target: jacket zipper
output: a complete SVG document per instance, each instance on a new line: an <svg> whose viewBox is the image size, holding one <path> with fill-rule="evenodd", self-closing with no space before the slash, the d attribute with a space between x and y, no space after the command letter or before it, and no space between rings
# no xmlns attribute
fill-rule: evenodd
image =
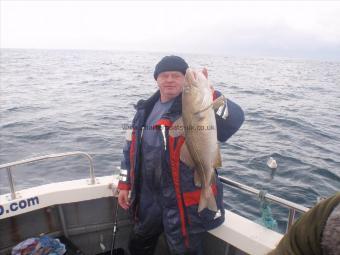
<svg viewBox="0 0 340 255"><path fill-rule="evenodd" d="M165 125L161 125L161 131L163 139L164 149L166 151L167 144L166 137L166 129Z"/></svg>

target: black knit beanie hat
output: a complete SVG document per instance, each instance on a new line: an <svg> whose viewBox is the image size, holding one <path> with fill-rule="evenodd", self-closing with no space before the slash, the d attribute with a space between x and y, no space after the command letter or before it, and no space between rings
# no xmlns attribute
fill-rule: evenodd
<svg viewBox="0 0 340 255"><path fill-rule="evenodd" d="M166 56L162 58L160 62L156 65L154 72L154 77L156 81L158 77L158 76L161 72L172 71L178 71L185 75L188 65L183 58L176 56L172 55L170 56Z"/></svg>

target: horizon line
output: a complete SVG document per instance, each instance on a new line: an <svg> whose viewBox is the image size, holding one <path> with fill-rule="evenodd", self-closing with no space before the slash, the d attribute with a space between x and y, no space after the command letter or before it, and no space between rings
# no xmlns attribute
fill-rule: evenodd
<svg viewBox="0 0 340 255"><path fill-rule="evenodd" d="M328 62L340 62L340 58L330 59L326 57L322 58L323 57L310 57L288 56L280 55L282 56L274 55L276 56L265 54L261 55L257 54L249 54L248 56L244 55L236 54L230 54L211 52L205 52L197 53L199 52L181 51L175 50L171 51L167 50L151 50L133 49L129 50L125 49L117 49L101 48L103 49L95 48L37 48L33 48L29 47L25 48L11 47L0 47L0 51L3 50L54 50L77 51L100 51L123 52L130 52L128 53L137 52L149 53L160 54L178 54L187 55L216 56L230 58L239 58L256 59L260 58L275 59L303 60L313 61Z"/></svg>

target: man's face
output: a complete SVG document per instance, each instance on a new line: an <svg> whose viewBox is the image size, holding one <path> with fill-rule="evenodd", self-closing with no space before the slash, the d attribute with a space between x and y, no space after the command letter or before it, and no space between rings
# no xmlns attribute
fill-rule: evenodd
<svg viewBox="0 0 340 255"><path fill-rule="evenodd" d="M168 72L163 72L158 75L157 79L157 83L159 87L161 95L162 98L166 98L168 100L174 98L179 95L182 91L185 81L185 77L181 72L175 71L166 71Z"/></svg>

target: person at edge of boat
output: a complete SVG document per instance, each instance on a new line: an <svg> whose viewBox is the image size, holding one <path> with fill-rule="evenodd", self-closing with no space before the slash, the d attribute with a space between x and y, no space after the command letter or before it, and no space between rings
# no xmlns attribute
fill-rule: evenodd
<svg viewBox="0 0 340 255"><path fill-rule="evenodd" d="M138 101L135 115L132 122L132 128L128 129L124 148L120 174L118 202L122 208L130 210L135 222L134 228L129 241L129 250L132 255L141 254L154 254L159 235L164 232L170 252L174 254L202 254L202 238L205 232L222 224L224 220L223 197L223 189L218 177L214 188L218 211L214 213L206 208L198 214L198 207L200 191L194 184L194 177L192 169L179 160L179 154L181 143L177 143L177 137L170 141L168 131L172 123L181 116L182 105L181 94L185 81L185 75L188 65L181 57L171 55L163 57L155 67L154 74L159 90L148 99ZM230 100L225 100L226 107L219 109L216 119L218 140L224 142L238 130L244 121L244 114L240 106ZM214 99L222 94L212 89ZM207 69L202 72L208 77Z"/></svg>
<svg viewBox="0 0 340 255"><path fill-rule="evenodd" d="M281 240L275 249L268 254L269 255L340 255L340 192L337 192L336 194L322 201L305 213L294 223L290 229Z"/></svg>

